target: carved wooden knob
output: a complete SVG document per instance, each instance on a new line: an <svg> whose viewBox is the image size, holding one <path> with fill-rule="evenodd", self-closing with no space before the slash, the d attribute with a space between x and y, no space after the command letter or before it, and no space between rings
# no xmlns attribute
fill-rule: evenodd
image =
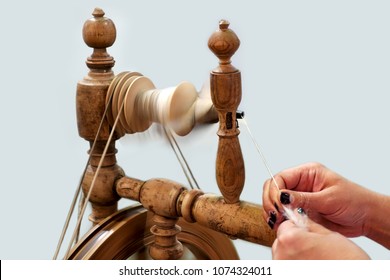
<svg viewBox="0 0 390 280"><path fill-rule="evenodd" d="M208 45L211 51L219 58L220 66L226 68L222 71L218 71L214 70L214 72L224 72L237 71L234 67L230 65L230 59L238 49L240 45L240 41L238 37L235 32L229 29L230 22L226 20L221 20L219 23L219 30L215 31L209 38Z"/></svg>
<svg viewBox="0 0 390 280"><path fill-rule="evenodd" d="M87 20L84 24L82 34L83 34L83 38L85 42L89 47L94 48L98 48L103 49L112 46L116 39L116 29L114 24L111 19L104 17L105 14L103 10L99 8L95 8L92 14L93 18Z"/></svg>

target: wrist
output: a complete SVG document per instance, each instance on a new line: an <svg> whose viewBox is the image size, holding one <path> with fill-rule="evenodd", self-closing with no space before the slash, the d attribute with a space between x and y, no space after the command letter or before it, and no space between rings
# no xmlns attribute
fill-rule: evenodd
<svg viewBox="0 0 390 280"><path fill-rule="evenodd" d="M366 208L367 214L366 219L364 225L364 235L367 237L389 249L390 249L390 219L387 218L390 213L390 196L382 195L377 193L373 193L372 197L370 198Z"/></svg>

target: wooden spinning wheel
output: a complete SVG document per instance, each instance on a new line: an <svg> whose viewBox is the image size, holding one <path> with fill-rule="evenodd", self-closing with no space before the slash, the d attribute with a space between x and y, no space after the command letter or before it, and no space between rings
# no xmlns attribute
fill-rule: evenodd
<svg viewBox="0 0 390 280"><path fill-rule="evenodd" d="M270 247L275 237L263 219L261 206L240 200L240 194L244 186L245 177L244 164L238 137L239 132L236 114L241 98L241 73L230 62L231 57L239 47L239 40L226 21L221 21L218 29L209 39L209 47L219 59L219 66L210 73L211 99L199 95L191 84L185 82L168 89L156 89L152 81L138 72L123 72L115 76L111 69L115 62L106 49L114 43L116 36L115 24L105 16L101 9L95 8L92 19L86 21L83 30L83 37L86 44L95 50L86 63L90 71L77 87L77 115L79 134L90 143L90 158L81 185L84 193L92 208L90 219L95 226L64 256L69 259L177 259L185 258L196 259L237 259L238 255L230 238L238 238ZM216 180L222 196L208 194L198 189L189 190L180 184L166 179L152 179L144 181L126 176L122 168L117 165L115 141L126 134L146 131L152 123L159 123L181 136L187 135L197 123L214 122L219 121L219 140L216 164ZM140 203L118 211L118 202L122 197Z"/></svg>

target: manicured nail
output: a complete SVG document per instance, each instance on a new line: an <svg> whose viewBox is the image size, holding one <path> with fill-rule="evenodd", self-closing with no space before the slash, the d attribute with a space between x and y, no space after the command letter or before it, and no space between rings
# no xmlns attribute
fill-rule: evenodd
<svg viewBox="0 0 390 280"><path fill-rule="evenodd" d="M275 209L279 212L279 208L276 202L274 204Z"/></svg>
<svg viewBox="0 0 390 280"><path fill-rule="evenodd" d="M270 219L272 218L269 218L267 223L268 223L269 226L272 230L274 227L274 222Z"/></svg>
<svg viewBox="0 0 390 280"><path fill-rule="evenodd" d="M280 200L282 204L287 205L285 204L290 204L291 200L290 202L290 194L288 193L282 192L280 196Z"/></svg>
<svg viewBox="0 0 390 280"><path fill-rule="evenodd" d="M276 212L272 211L270 213L270 222L271 220L274 224L276 222L277 218Z"/></svg>

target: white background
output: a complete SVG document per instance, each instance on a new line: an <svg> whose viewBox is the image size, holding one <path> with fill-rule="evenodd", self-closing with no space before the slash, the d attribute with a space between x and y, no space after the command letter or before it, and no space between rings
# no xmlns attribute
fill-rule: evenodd
<svg viewBox="0 0 390 280"><path fill-rule="evenodd" d="M92 51L82 42L81 31L84 21L91 16L94 7L101 7L117 26L117 42L108 52L116 59L115 73L130 70L138 71L151 78L158 87L174 86L183 80L191 81L199 90L218 61L207 48L207 40L222 18L228 19L241 40L241 47L233 58L233 64L242 71L243 99L240 108L245 111L251 129L262 148L274 172L309 161L319 161L348 178L378 192L389 194L390 116L389 104L390 86L390 3L386 1L226 1L151 1L94 1L2 0L0 21L1 31L1 108L0 112L1 130L0 146L1 166L1 209L0 259L51 259L75 189L87 157L88 144L78 136L75 114L75 91L77 82L88 72L84 62ZM179 166L168 146L154 130L141 135L127 137L118 143L118 161L128 175L142 179L164 177L186 183ZM205 191L217 193L214 171L217 138L215 125L196 131L180 141L199 183ZM242 199L261 204L262 183L269 177L243 125L241 141L246 167L247 180ZM235 242L243 259L271 259L270 249L243 242ZM375 259L390 259L388 250L364 238L357 241Z"/></svg>
<svg viewBox="0 0 390 280"><path fill-rule="evenodd" d="M307 265L307 261L295 261L291 262L266 260L224 261L204 261L198 260L188 261L140 261L134 262L124 261L90 261L86 262L52 261L10 261L2 261L2 269L1 273L2 279L9 280L30 279L51 279L60 277L70 279L83 279L92 277L97 280L134 278L139 279L184 279L219 279L223 277L230 279L283 279L298 275L299 279L310 280L314 277L319 280L325 280L348 274L351 278L358 277L381 279L388 273L387 261L310 261L310 266ZM192 274L185 276L182 274ZM123 274L119 275L121 270Z"/></svg>

